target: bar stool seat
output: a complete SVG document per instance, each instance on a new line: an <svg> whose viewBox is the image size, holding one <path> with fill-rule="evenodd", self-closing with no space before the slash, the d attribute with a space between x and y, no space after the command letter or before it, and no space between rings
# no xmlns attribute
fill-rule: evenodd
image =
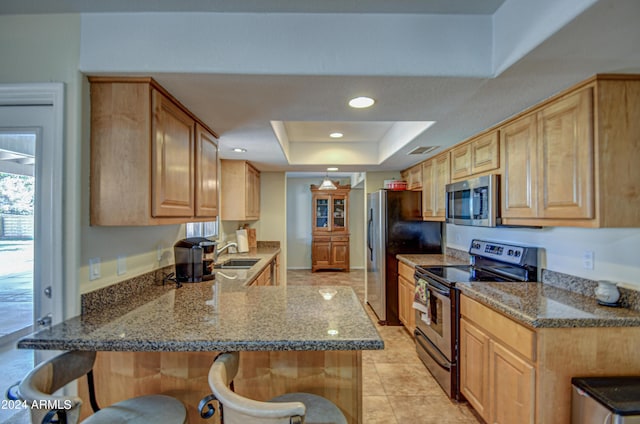
<svg viewBox="0 0 640 424"><path fill-rule="evenodd" d="M232 389L233 380L237 374L239 366L239 352L232 352L218 355L209 371L208 379L213 395L202 400L199 408L202 417L209 418L214 415L215 409L211 401L216 400L220 403L219 414L225 424L302 424L347 424L347 420L338 407L329 400L315 394L303 393L291 393L282 395L265 402L246 398L236 393Z"/></svg>
<svg viewBox="0 0 640 424"><path fill-rule="evenodd" d="M186 422L186 412L182 403L173 397L162 395L148 395L125 400L109 406L98 411L83 421L82 424L139 424L160 423L165 424L182 423Z"/></svg>
<svg viewBox="0 0 640 424"><path fill-rule="evenodd" d="M268 401L273 403L282 402L302 402L306 409L304 424L346 424L347 422L341 410L333 403L324 397L308 393L287 393L274 398Z"/></svg>
<svg viewBox="0 0 640 424"><path fill-rule="evenodd" d="M174 424L184 424L187 418L186 409L180 401L172 397L163 395L149 395L128 399L102 409L98 407L95 397L92 369L95 361L96 352L69 351L43 362L28 373L18 386L18 397L31 405L31 420L33 424L59 423L75 424L79 422L80 410L83 400L77 396L54 395L54 393L66 385L82 376L87 375L91 405L95 412L82 423L91 424L145 424L149 423Z"/></svg>

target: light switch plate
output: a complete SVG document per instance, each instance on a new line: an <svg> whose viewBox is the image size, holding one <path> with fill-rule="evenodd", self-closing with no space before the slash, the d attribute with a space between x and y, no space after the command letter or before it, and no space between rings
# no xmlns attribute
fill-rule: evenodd
<svg viewBox="0 0 640 424"><path fill-rule="evenodd" d="M99 257L95 258L90 258L89 261L89 280L93 280L97 279L101 277L101 271L100 266L101 262Z"/></svg>

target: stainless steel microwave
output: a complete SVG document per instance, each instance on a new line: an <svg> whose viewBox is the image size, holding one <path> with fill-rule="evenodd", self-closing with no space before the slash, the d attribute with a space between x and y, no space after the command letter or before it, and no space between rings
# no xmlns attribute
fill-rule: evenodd
<svg viewBox="0 0 640 424"><path fill-rule="evenodd" d="M492 174L479 177L446 185L446 222L461 225L492 227L500 224L499 209L499 175Z"/></svg>

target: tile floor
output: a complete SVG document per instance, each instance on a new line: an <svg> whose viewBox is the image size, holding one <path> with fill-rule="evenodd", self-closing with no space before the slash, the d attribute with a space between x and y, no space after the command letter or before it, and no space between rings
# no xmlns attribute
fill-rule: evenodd
<svg viewBox="0 0 640 424"><path fill-rule="evenodd" d="M393 326L376 326L385 343L385 349L380 351L363 351L363 424L398 424L402 423L423 424L476 424L480 422L474 415L467 403L459 403L451 401L433 378L417 356L413 339L403 327ZM364 302L364 270L353 270L349 273L324 271L313 273L308 270L289 270L287 276L287 285L348 285L353 287L361 301ZM372 311L366 306L365 308L375 322L376 320Z"/></svg>

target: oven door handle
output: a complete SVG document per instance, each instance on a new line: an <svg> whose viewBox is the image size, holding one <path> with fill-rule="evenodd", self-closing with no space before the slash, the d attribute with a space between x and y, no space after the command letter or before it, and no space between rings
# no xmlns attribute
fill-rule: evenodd
<svg viewBox="0 0 640 424"><path fill-rule="evenodd" d="M439 294L448 298L450 297L450 290L443 286L440 286L440 284L436 285L431 281L427 280L428 288Z"/></svg>
<svg viewBox="0 0 640 424"><path fill-rule="evenodd" d="M416 329L414 333L416 341L433 360L442 368L448 371L451 371L451 366L441 353L437 349L420 331Z"/></svg>

